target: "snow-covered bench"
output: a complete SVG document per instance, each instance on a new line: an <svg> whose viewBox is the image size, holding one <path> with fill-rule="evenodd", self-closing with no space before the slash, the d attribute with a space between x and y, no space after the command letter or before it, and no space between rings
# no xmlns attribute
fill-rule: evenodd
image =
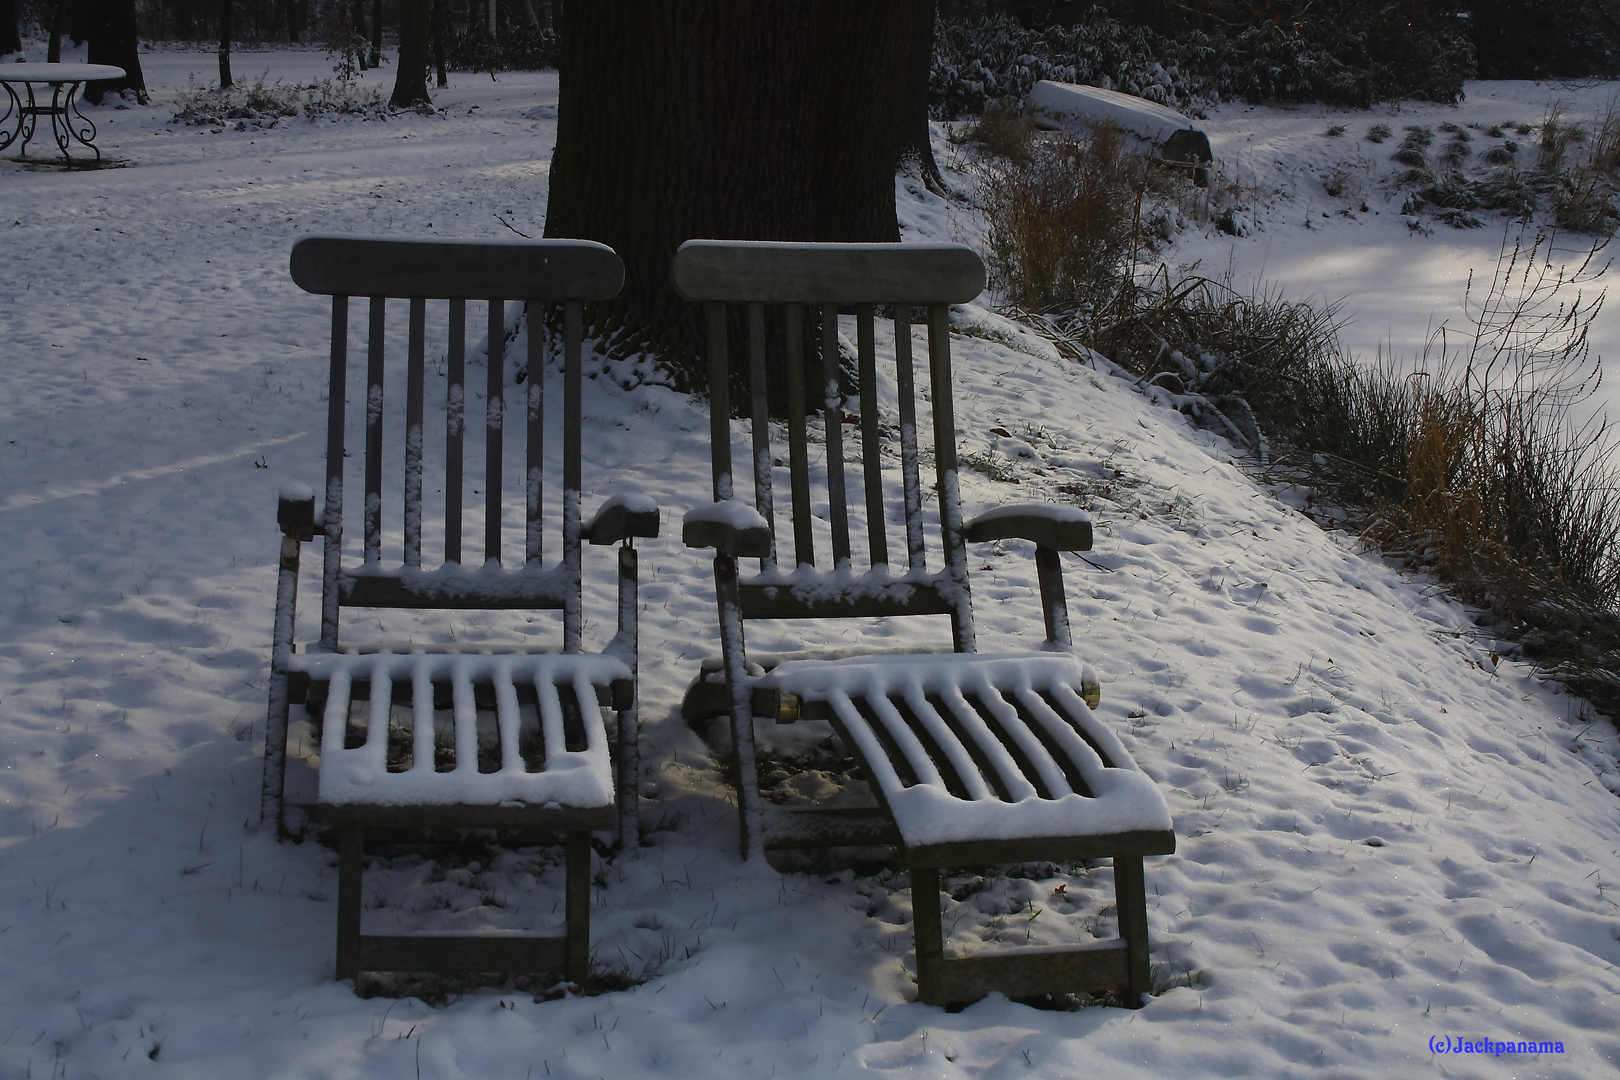
<svg viewBox="0 0 1620 1080"><path fill-rule="evenodd" d="M682 710L692 720L713 709L727 713L737 760L740 827L747 856L799 847L887 844L911 874L920 1000L937 1004L971 1001L994 989L1013 996L1112 989L1134 1007L1149 988L1143 856L1174 852L1175 842L1165 801L1108 728L1093 718L1097 681L1073 653L1059 554L1091 547L1091 519L1077 507L1033 503L998 508L964 524L958 492L948 305L972 300L984 288L985 268L973 251L957 245L850 245L692 241L678 250L672 275L678 291L708 309L714 503L687 514L682 533L687 546L713 549L723 657L696 678ZM945 868L1092 858L1112 858L1121 935L1114 941L1056 950L1022 949L946 958L941 920L940 871ZM827 720L854 759L877 805L790 807L761 797L755 717L770 721ZM748 620L949 616L955 652L782 660L749 655L743 631ZM1047 637L1044 651L998 656L977 653L965 545L1013 538L1033 543ZM752 403L752 500L740 498L745 479L733 474L727 303L745 307ZM782 459L772 442L767 405L766 305L781 305L790 486L780 516L771 473ZM931 410L941 564L927 565L918 399ZM839 307L854 307L860 401L857 427L848 429L839 388ZM814 384L824 388L819 468L812 470L807 429L805 328L819 325L822 356ZM895 352L880 365L895 399L895 429L880 424L875 315L877 304L893 305ZM917 393L912 354L912 305L927 306L929 395ZM740 559L758 559L758 573L743 575ZM846 473L862 477L851 492Z"/></svg>
<svg viewBox="0 0 1620 1080"><path fill-rule="evenodd" d="M618 827L622 837L636 837L636 556L631 539L657 535L658 507L644 495L612 497L588 520L581 516L581 315L583 302L613 296L622 282L622 264L609 248L585 241L465 242L325 237L301 240L293 249L292 276L300 288L334 297L326 481L319 511L314 491L295 483L284 488L277 514L283 538L273 646L262 819L284 829L306 819L335 828L339 837L337 977L365 971L553 972L583 984L588 976L590 833ZM563 835L567 849L564 934L362 935L361 890L366 836L468 829L523 833L527 842ZM477 641L477 624L463 621L459 642L371 643L340 636L340 614L345 607L441 610L556 610L562 614L562 650L542 651ZM619 544L619 631L599 655L582 651L582 546ZM472 425L485 431L484 454L465 455L467 301L488 305L485 411ZM319 536L324 546L319 641L299 652L295 632L301 544ZM318 785L313 795L286 798L290 709L304 704L318 736ZM506 304L511 299L529 304L526 409L507 414ZM370 298L364 393L348 393L349 296ZM426 378L426 310L429 299L447 300L448 342L443 380ZM560 382L564 419L549 443L562 468L550 514L544 500L547 459L544 397L547 382ZM548 301L562 305L563 360L560 380L547 372L541 307ZM510 488L525 525L520 558L502 560L502 522L519 515L502 494L507 469L522 479ZM392 358L385 349L388 296L409 302L405 356ZM482 548L474 559L463 553L463 501L481 492ZM424 565L424 539L442 545L443 563ZM344 524L356 527L361 540L345 559ZM542 526L549 519L563 525L548 551ZM397 505L399 532L384 530L384 511ZM345 479L359 481L360 497L345 503ZM509 418L523 425L521 440L507 437ZM436 506L424 497L424 486L445 493ZM428 415L439 418L439 438L429 436ZM387 458L404 467L385 481Z"/></svg>

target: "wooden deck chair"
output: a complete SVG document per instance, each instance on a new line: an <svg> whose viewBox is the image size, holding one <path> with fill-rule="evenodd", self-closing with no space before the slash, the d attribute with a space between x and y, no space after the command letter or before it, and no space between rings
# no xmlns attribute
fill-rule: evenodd
<svg viewBox="0 0 1620 1080"><path fill-rule="evenodd" d="M333 297L326 478L321 499L299 484L284 487L277 511L282 540L270 683L262 820L286 832L308 818L338 830L340 851L337 978L365 971L554 972L583 983L588 965L590 832L618 828L623 842L636 838L636 557L631 538L656 536L659 509L643 496L610 498L589 521L581 518L581 302L611 297L623 283L622 263L610 248L585 241L470 242L314 237L294 245L290 273L301 289ZM563 936L379 936L360 933L362 857L366 836L425 830L486 829L566 837L566 932ZM618 544L619 632L599 654L582 651L582 543L598 545ZM364 642L339 633L344 608L463 612L456 641ZM560 610L561 651L480 642L477 610ZM301 543L324 538L319 641L299 651L295 623ZM319 737L317 791L290 791L288 737L291 704L304 704ZM561 425L547 425L544 303L561 304ZM482 409L466 377L468 300L487 308L488 348ZM510 299L526 303L529 329L526 365L507 360L506 310ZM369 297L367 345L351 382L349 297ZM446 350L428 363L428 301L447 330ZM463 432L482 411L483 453L465 454ZM389 298L404 299L405 333L388 333ZM561 483L547 486L548 445L561 463ZM482 525L482 551L463 541ZM609 731L602 707L616 711L616 732ZM506 403L520 392L523 407L508 414Z"/></svg>
<svg viewBox="0 0 1620 1080"><path fill-rule="evenodd" d="M674 258L673 279L682 296L706 305L714 504L686 515L682 537L688 546L714 549L723 657L689 694L687 714L703 710L700 698L722 689L737 757L741 840L750 859L772 848L880 843L893 844L913 886L919 996L927 1004L964 1003L995 989L1013 996L1114 989L1133 1007L1149 988L1143 856L1173 852L1175 843L1165 802L1110 729L1089 715L1097 702L1095 677L1073 656L1058 553L1090 549L1091 521L1076 507L1030 504L993 509L964 524L959 503L948 306L976 298L986 282L983 264L971 250L957 245L852 245L691 241ZM1062 951L1022 950L946 959L941 925L940 870L1031 861L1112 858L1121 933L1116 941ZM755 718L829 720L879 804L870 811L794 809L762 800L755 764ZM748 655L743 628L752 620L947 615L955 653L789 659ZM1046 630L1043 650L1005 656L976 654L966 544L1011 538L1033 541ZM752 476L733 473L726 305L744 306L751 391ZM789 521L780 529L773 468L783 464L769 434L766 308L781 307L780 370L785 381ZM861 410L855 427L847 427L839 387L838 311L853 307ZM928 388L924 397L913 369L913 305L927 309ZM931 407L936 488L922 487L919 396ZM812 476L806 418L807 382L822 400L821 464ZM875 346L875 305L893 305L895 353L880 365ZM878 380L888 381L897 399L898 434L888 434L879 417ZM805 329L820 323L821 370L807 375ZM937 519L938 547L925 543L925 518ZM743 577L738 562L757 558L758 572ZM864 567L854 555L865 530Z"/></svg>

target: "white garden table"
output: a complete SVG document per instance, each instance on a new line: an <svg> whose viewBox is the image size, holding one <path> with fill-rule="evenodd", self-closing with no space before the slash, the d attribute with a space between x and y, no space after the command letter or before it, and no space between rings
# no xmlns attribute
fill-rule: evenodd
<svg viewBox="0 0 1620 1080"><path fill-rule="evenodd" d="M38 116L50 117L52 137L64 157L71 163L70 147L74 141L91 150L99 162L101 154L94 144L96 126L78 108L78 92L85 82L123 78L126 72L117 66L76 63L0 63L0 84L4 85L8 98L5 114L0 115L0 152L20 141L21 157L25 157L27 146L34 136ZM35 86L50 86L49 100L43 93L36 95Z"/></svg>

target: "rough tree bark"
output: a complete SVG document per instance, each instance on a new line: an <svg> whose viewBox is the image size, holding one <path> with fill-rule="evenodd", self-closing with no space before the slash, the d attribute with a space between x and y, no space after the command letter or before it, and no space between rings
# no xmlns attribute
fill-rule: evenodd
<svg viewBox="0 0 1620 1080"><path fill-rule="evenodd" d="M18 23L18 9L16 0L0 0L0 55L21 51L22 47Z"/></svg>
<svg viewBox="0 0 1620 1080"><path fill-rule="evenodd" d="M135 0L87 0L81 11L85 38L88 42L87 63L117 66L125 71L125 78L92 82L85 84L83 98L94 104L100 104L105 94L132 90L141 105L149 104L149 99L139 58Z"/></svg>
<svg viewBox="0 0 1620 1080"><path fill-rule="evenodd" d="M659 354L672 376L697 389L704 383L701 318L695 306L678 299L669 281L670 262L679 243L695 238L894 242L899 240L893 178L900 158L902 89L917 67L906 62L914 41L915 9L932 0L819 0L805 5L745 0L566 0L562 13L558 138L551 169L545 234L607 242L626 260L626 286L621 296L590 313L596 331L610 334L616 351L648 348Z"/></svg>
<svg viewBox="0 0 1620 1080"><path fill-rule="evenodd" d="M230 89L233 85L231 66L231 46L234 0L220 0L220 34L218 52L218 61L219 83L221 89Z"/></svg>
<svg viewBox="0 0 1620 1080"><path fill-rule="evenodd" d="M406 108L431 102L427 86L430 45L432 35L431 18L434 0L400 0L400 35L395 84L390 102L394 108Z"/></svg>
<svg viewBox="0 0 1620 1080"><path fill-rule="evenodd" d="M373 0L370 53L368 59L369 65L372 69L380 67L382 60L382 0Z"/></svg>

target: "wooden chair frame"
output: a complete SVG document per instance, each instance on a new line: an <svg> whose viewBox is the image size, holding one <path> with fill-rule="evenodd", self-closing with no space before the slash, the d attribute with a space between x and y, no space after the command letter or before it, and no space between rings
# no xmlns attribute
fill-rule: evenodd
<svg viewBox="0 0 1620 1080"><path fill-rule="evenodd" d="M621 844L637 837L637 561L633 538L657 536L659 509L645 497L610 498L588 523L581 518L582 304L618 293L623 265L609 247L584 241L471 242L312 236L294 245L291 276L306 291L333 297L326 480L320 510L313 492L296 484L284 487L276 515L283 533L272 654L261 820L288 836L310 819L337 829L340 852L337 976L346 979L361 971L553 971L583 983L588 973L590 832L618 828ZM479 829L566 836L566 930L563 936L381 936L360 934L362 862L366 833ZM341 639L339 618L344 608L558 610L564 627L561 652L472 644L429 648ZM481 564L465 567L467 303L487 303L489 338L482 475L484 532ZM426 305L447 300L443 453L443 565L424 567L425 465L437 448L426 430ZM525 303L529 327L521 460L524 542L521 559L502 564L502 525L509 518L506 329L507 302ZM547 382L543 304L562 306L561 548L548 564L544 550ZM600 654L584 654L582 636L582 544L618 545L619 630ZM385 349L389 298L408 302L402 487L384 487L384 429L400 364ZM319 798L292 805L286 795L290 705L305 704L324 729ZM294 637L301 546L318 536L324 539L319 641L300 654ZM350 400L349 297L369 297L363 395ZM389 767L386 746L395 698L411 701L415 765ZM364 494L357 507L363 554L359 563L344 560L345 479L356 471ZM496 714L501 766L493 773L478 772L476 723L479 704ZM433 712L452 707L456 766L447 773L438 767ZM384 560L386 492L401 490L402 538L397 562ZM543 733L544 766L531 770L517 746L526 705ZM369 698L372 716L362 746L346 746L351 707ZM600 706L616 712L617 772L614 776ZM364 431L359 463L347 461L346 429L352 421Z"/></svg>
<svg viewBox="0 0 1620 1080"><path fill-rule="evenodd" d="M1090 549L1091 521L1077 508L1045 504L1010 505L964 522L958 489L948 309L981 293L986 275L977 254L960 245L856 245L691 241L676 253L672 278L683 297L704 304L708 336L713 505L688 513L682 528L687 546L713 549L723 655L717 668L725 689L699 675L683 708L689 718L710 708L728 713L739 766L739 828L745 856L791 847L890 844L912 877L920 999L937 1005L972 1000L995 988L1014 995L1115 989L1134 1007L1148 989L1148 946L1142 856L1174 852L1174 838L1163 800L1111 732L1085 715L1097 704L1095 679L1073 659L1059 552ZM1118 941L1066 950L1007 950L1003 956L944 957L938 874L949 867L1112 857L1121 931ZM755 718L827 718L858 763L878 802L871 810L791 810L763 802L755 767ZM851 617L949 615L956 658L944 667L923 657L789 661L776 666L747 654L744 626L754 619ZM1008 657L977 657L965 545L1011 538L1033 542L1046 632L1045 652ZM878 305L892 305L896 333L892 373L898 400L899 500L904 569L891 569L878 406L875 320ZM780 306L787 420L793 567L780 559L770 426L766 308ZM805 327L820 324L830 567L818 567L806 421ZM925 307L941 567L928 568L912 338L913 307ZM753 498L742 499L731 455L729 304L744 308L751 404ZM860 408L855 445L845 445L837 314L850 306L855 310ZM852 503L865 509L867 570L852 569ZM850 499L844 459L859 456L860 497ZM948 806L968 832L941 827L927 808ZM744 578L737 563L758 558L759 573Z"/></svg>

